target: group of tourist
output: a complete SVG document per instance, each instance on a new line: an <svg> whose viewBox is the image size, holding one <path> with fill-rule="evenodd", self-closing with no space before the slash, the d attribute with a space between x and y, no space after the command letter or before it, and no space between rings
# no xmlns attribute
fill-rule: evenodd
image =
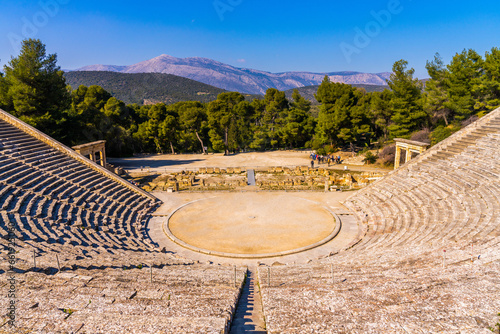
<svg viewBox="0 0 500 334"><path fill-rule="evenodd" d="M333 155L327 155L325 156L316 154L312 152L310 156L311 160L311 166L314 166L314 161L318 161L318 164L325 163L327 163L329 167L331 163L335 163L333 164L341 164L342 160L340 155L337 156Z"/></svg>

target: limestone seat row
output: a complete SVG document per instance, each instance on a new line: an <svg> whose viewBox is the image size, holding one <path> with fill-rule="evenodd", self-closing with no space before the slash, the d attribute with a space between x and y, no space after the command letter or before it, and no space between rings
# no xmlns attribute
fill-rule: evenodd
<svg viewBox="0 0 500 334"><path fill-rule="evenodd" d="M25 247L32 243L34 250L43 244L55 252L66 250L68 245L81 248L88 253L98 250L104 253L108 250L117 250L137 252L158 252L146 237L144 227L148 214L156 204L152 199L134 191L84 165L78 161L4 121L0 119L0 236L6 240L9 226L14 221L16 228L15 234Z"/></svg>
<svg viewBox="0 0 500 334"><path fill-rule="evenodd" d="M143 333L150 332L173 333L226 333L237 302L240 288L244 279L245 268L237 268L235 277L233 267L199 265L191 266L167 266L161 269L153 268L152 275L149 268L124 270L118 268L64 271L50 276L41 273L31 272L23 274L24 279L18 283L17 314L17 331L44 333L70 333L74 332L91 333ZM0 299L0 307L7 308L8 299L4 295ZM6 317L2 314L2 321L6 322Z"/></svg>
<svg viewBox="0 0 500 334"><path fill-rule="evenodd" d="M362 229L357 238L348 248L332 257L305 265L288 265L269 268L259 267L259 277L263 292L263 302L267 328L270 333L354 332L379 333L448 332L485 333L498 322L500 275L500 108L486 116L375 183L349 197L344 204L357 219Z"/></svg>

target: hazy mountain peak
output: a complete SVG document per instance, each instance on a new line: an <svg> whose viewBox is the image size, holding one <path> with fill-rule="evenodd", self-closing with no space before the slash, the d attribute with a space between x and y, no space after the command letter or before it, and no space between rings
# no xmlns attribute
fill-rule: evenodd
<svg viewBox="0 0 500 334"><path fill-rule="evenodd" d="M162 55L156 57L150 60L178 60L181 58L177 58L166 54L162 54Z"/></svg>
<svg viewBox="0 0 500 334"><path fill-rule="evenodd" d="M295 88L320 84L326 74L332 82L341 82L351 84L362 84L385 85L391 73L363 73L350 71L323 73L300 72L300 71L277 73L272 73L253 69L239 68L211 59L199 57L178 58L165 54L130 66L96 65L85 66L76 71L107 71L127 73L161 73L172 74L194 80L230 91L237 91L252 94L264 94L268 88L275 88L283 91Z"/></svg>

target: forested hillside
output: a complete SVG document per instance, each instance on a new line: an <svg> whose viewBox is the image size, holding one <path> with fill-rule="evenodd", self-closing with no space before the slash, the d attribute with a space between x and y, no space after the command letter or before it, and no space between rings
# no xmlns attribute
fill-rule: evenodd
<svg viewBox="0 0 500 334"><path fill-rule="evenodd" d="M330 82L327 75L314 94L319 105L313 109L310 102L296 89L288 99L285 92L269 88L263 99L246 100L244 95L236 92L222 92L211 102L184 101L168 105L164 103L150 105L126 104L99 85L81 86L74 90L68 90L66 79L57 64L57 56L45 54L45 46L38 40L24 40L20 55L9 62L0 76L0 107L66 144L71 145L105 139L110 157L143 152L202 152L206 146L211 151L230 153L245 150L264 150L284 148L312 148L320 154L334 152L340 148L361 148L382 147L397 137L430 141L434 144L500 105L500 50L496 47L482 56L473 50L465 50L455 55L449 64L445 65L438 55L426 65L430 78L424 87L422 81L414 77L414 71L404 59L395 62L388 83L389 88L381 92L370 92L346 84Z"/></svg>
<svg viewBox="0 0 500 334"><path fill-rule="evenodd" d="M97 71L77 71L73 72L66 72L64 75L68 84L75 90L81 85L88 86L97 85L103 88L107 91L114 97L128 104L146 104L163 103L170 104L182 101L190 101L209 102L215 100L219 94L225 91L222 89L189 79L169 74L155 73L124 73Z"/></svg>

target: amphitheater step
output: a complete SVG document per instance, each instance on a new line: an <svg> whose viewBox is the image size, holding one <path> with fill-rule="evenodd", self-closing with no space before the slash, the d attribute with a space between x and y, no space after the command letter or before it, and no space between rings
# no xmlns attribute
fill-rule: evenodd
<svg viewBox="0 0 500 334"><path fill-rule="evenodd" d="M266 333L262 302L259 288L255 283L255 279L256 275L254 271L249 269L247 273L247 278L240 297L232 323L230 332L231 334L248 333L257 333L262 334Z"/></svg>

